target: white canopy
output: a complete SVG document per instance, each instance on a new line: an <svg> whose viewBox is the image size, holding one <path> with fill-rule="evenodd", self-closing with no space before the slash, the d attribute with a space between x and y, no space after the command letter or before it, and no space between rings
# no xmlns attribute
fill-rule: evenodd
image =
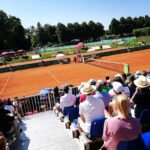
<svg viewBox="0 0 150 150"><path fill-rule="evenodd" d="M58 54L56 56L57 59L61 59L65 58L65 55L62 53Z"/></svg>

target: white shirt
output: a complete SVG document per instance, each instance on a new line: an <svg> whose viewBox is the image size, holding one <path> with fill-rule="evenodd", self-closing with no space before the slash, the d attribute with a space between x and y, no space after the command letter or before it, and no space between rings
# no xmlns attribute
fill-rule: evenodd
<svg viewBox="0 0 150 150"><path fill-rule="evenodd" d="M8 110L12 113L14 111L14 107L11 105L5 105L4 109L7 110Z"/></svg>
<svg viewBox="0 0 150 150"><path fill-rule="evenodd" d="M101 99L97 99L95 98L91 95L88 96L87 94L86 100L84 102L80 103L79 108L79 113L80 115L84 115L86 123L90 123L91 125L92 120L96 118L104 116L104 111L105 107L103 101Z"/></svg>
<svg viewBox="0 0 150 150"><path fill-rule="evenodd" d="M63 108L66 107L73 106L76 102L76 96L71 94L72 93L68 93L64 94L64 95L60 97L60 105L61 109L65 109Z"/></svg>

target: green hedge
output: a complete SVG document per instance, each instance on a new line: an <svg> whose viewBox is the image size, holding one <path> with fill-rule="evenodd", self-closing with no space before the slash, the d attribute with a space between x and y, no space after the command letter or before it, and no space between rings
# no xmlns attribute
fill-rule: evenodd
<svg viewBox="0 0 150 150"><path fill-rule="evenodd" d="M137 36L145 36L150 35L150 27L144 27L146 28L135 29L133 30L133 34Z"/></svg>

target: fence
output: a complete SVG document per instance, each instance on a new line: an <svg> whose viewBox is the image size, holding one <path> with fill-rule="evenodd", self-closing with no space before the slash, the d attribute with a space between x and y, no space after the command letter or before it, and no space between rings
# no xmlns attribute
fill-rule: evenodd
<svg viewBox="0 0 150 150"><path fill-rule="evenodd" d="M27 115L30 115L40 113L45 111L52 110L54 106L56 101L53 93L49 93L51 94L47 94L47 96L43 97L39 95L29 96L31 97L25 97L18 99L17 100L17 110L19 114L23 117ZM72 90L72 94L77 95L78 93L78 89L77 87L73 87Z"/></svg>
<svg viewBox="0 0 150 150"><path fill-rule="evenodd" d="M129 37L127 38L121 38L117 39L103 40L95 42L90 42L83 44L86 46L94 46L100 44L111 44L115 41L123 41L128 42L133 40L137 38L135 37ZM45 52L54 51L63 50L75 48L75 45L70 45L66 46L56 47L52 47L42 48L38 50L38 51L42 53Z"/></svg>

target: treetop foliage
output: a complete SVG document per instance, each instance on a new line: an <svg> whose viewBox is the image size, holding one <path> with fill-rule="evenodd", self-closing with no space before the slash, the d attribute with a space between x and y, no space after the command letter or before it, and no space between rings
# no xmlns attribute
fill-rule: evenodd
<svg viewBox="0 0 150 150"><path fill-rule="evenodd" d="M17 50L20 49L30 49L30 47L37 47L48 46L48 47L58 45L76 44L77 39L79 41L87 42L95 40L101 40L101 37L107 34L112 34L117 35L124 36L124 34L129 34L131 33L136 35L137 33L139 36L139 30L134 30L141 28L150 27L150 18L148 15L133 18L129 17L126 18L122 17L118 20L114 18L112 19L110 24L109 26L109 30L107 31L104 30L104 26L100 22L96 22L92 21L79 23L77 22L73 23L69 23L66 25L59 23L55 26L49 25L51 24L46 24L42 26L40 22L38 22L36 27L32 26L26 29L22 26L21 21L20 19L14 16L8 16L4 11L0 10L0 50L11 49ZM149 33L149 29L143 31L143 28L142 30L143 32L140 31L140 35L144 32L147 36Z"/></svg>

